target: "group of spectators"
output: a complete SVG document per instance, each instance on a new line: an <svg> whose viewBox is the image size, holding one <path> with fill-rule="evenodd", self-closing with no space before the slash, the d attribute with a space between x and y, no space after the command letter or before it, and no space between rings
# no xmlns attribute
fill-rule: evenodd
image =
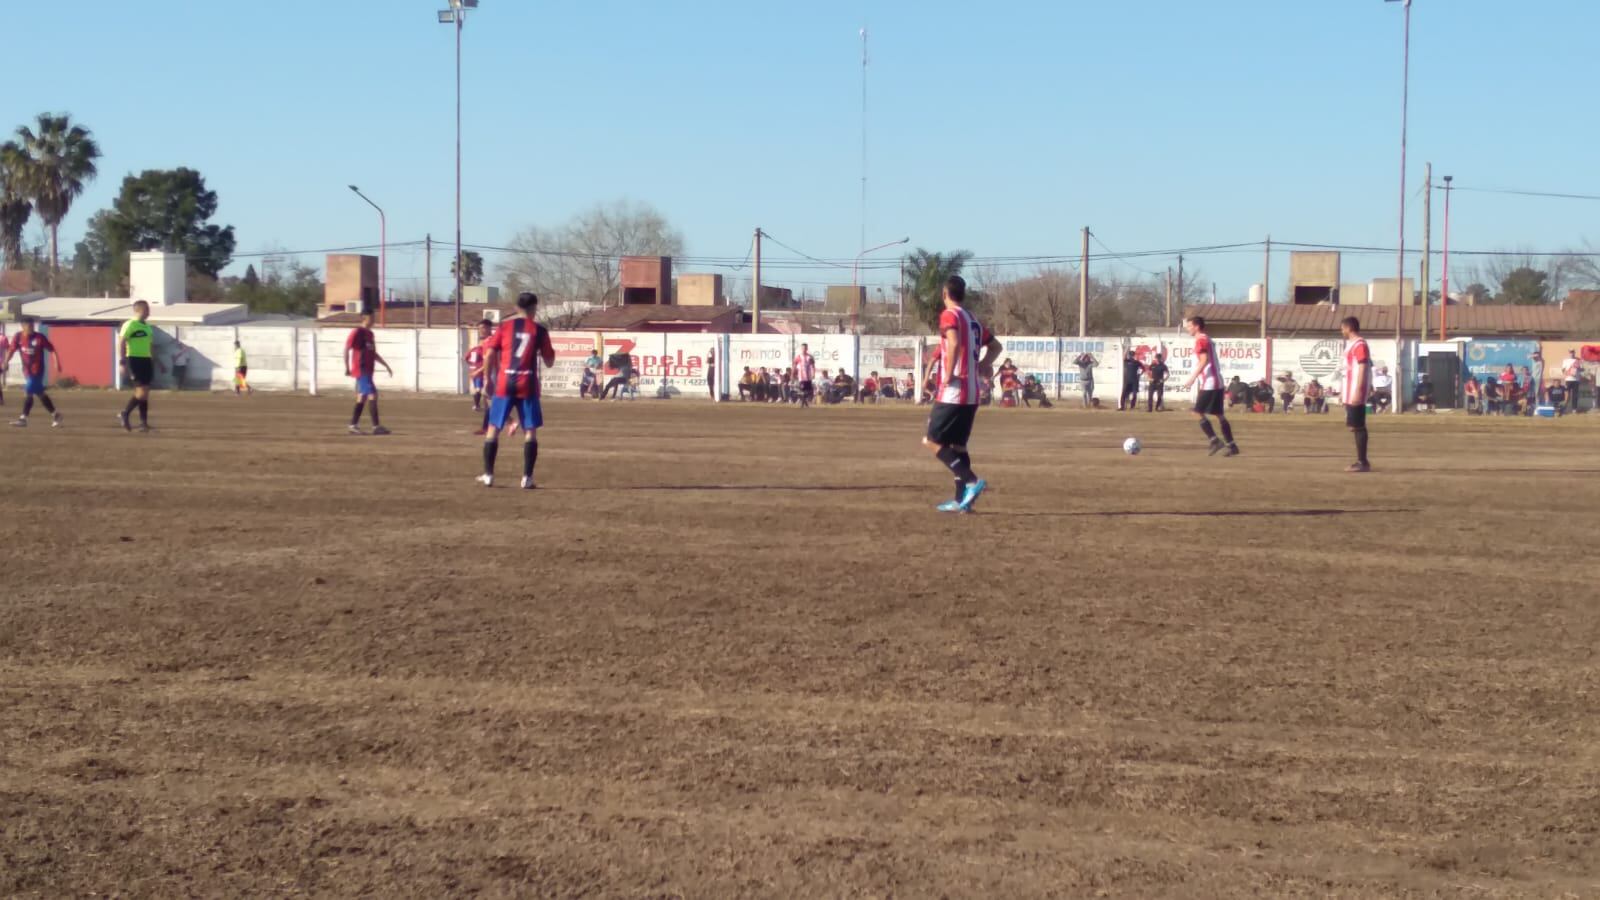
<svg viewBox="0 0 1600 900"><path fill-rule="evenodd" d="M1530 365L1522 366L1519 373L1514 364L1507 364L1500 373L1486 375L1480 380L1477 375L1470 375L1463 387L1467 414L1531 416L1539 406L1550 406L1557 415L1576 413L1584 375L1582 364L1575 349L1562 364L1559 378L1547 381L1545 363L1541 353L1535 351L1530 358Z"/></svg>
<svg viewBox="0 0 1600 900"><path fill-rule="evenodd" d="M910 374L901 379L874 371L859 381L843 370L833 375L824 368L813 382L801 381L793 367L779 369L745 367L737 385L740 401L752 402L805 404L814 401L830 405L846 402L869 403L885 400L910 400L916 397L916 382Z"/></svg>
<svg viewBox="0 0 1600 900"><path fill-rule="evenodd" d="M1297 405L1306 413L1328 413L1328 401L1336 392L1323 385L1317 377L1302 386L1289 371L1285 371L1273 381L1264 378L1252 383L1244 382L1238 375L1234 376L1225 389L1229 409L1241 408L1248 412L1271 413L1291 413ZM1374 373L1372 397L1368 404L1375 410L1387 409L1392 399L1393 379L1383 367Z"/></svg>

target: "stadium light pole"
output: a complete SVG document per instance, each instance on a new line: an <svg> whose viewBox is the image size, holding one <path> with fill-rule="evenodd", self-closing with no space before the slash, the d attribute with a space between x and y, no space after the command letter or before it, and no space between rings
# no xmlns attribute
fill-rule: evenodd
<svg viewBox="0 0 1600 900"><path fill-rule="evenodd" d="M380 217L380 277L379 322L380 326L386 325L386 216L383 209L363 193L357 186L352 184L349 189L376 210Z"/></svg>
<svg viewBox="0 0 1600 900"><path fill-rule="evenodd" d="M857 254L853 267L852 284L853 304L856 311L853 317L852 328L855 331L858 327L860 300L859 268L862 259L869 254L891 247L909 244L909 236L898 240L889 242L864 250Z"/></svg>
<svg viewBox="0 0 1600 900"><path fill-rule="evenodd" d="M1406 272L1405 253L1407 136L1409 105L1409 56L1412 0L1385 0L1385 2L1402 2L1404 10L1403 66L1402 89L1402 117L1400 135L1399 243L1397 265L1397 300L1395 324L1396 353L1394 383L1396 393L1390 409L1396 414L1403 412L1406 384L1401 356L1403 309L1407 305L1403 287Z"/></svg>
<svg viewBox="0 0 1600 900"><path fill-rule="evenodd" d="M467 10L476 10L479 5L478 0L449 0L450 9L438 11L438 23L454 25L456 63L455 84L456 152L455 177L456 235L454 265L456 286L455 295L455 327L459 330L462 324L463 285L461 208L462 163L461 88L462 55L461 50L463 29Z"/></svg>

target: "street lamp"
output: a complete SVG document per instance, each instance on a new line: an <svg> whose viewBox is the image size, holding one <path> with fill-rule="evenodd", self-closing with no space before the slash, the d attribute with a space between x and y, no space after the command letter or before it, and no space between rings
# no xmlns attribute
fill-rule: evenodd
<svg viewBox="0 0 1600 900"><path fill-rule="evenodd" d="M859 279L859 268L862 258L872 253L891 247L909 244L909 236L898 240L889 242L863 250L856 256L853 269L852 283L853 295L852 300L856 311L853 317L856 321L852 322L853 331L858 328L858 322L860 302Z"/></svg>
<svg viewBox="0 0 1600 900"><path fill-rule="evenodd" d="M462 324L463 280L461 225L462 141L461 114L461 38L467 11L478 9L479 0L449 0L450 9L438 11L438 23L453 25L455 29L456 63L456 174L455 195L456 217L455 263L454 268L456 277L455 304L455 327L459 330Z"/></svg>
<svg viewBox="0 0 1600 900"><path fill-rule="evenodd" d="M1385 0L1385 2L1402 2L1404 10L1402 118L1400 138L1399 240L1397 267L1397 302L1395 324L1396 353L1394 382L1396 397L1390 408L1397 414L1403 411L1405 384L1401 353L1403 310L1407 300L1403 288L1406 273L1405 256L1406 173L1407 153L1407 134L1409 103L1409 54L1412 0ZM1426 316L1426 306L1423 311Z"/></svg>
<svg viewBox="0 0 1600 900"><path fill-rule="evenodd" d="M1450 220L1450 206L1453 176L1443 176L1445 199L1443 262L1443 274L1442 278L1440 340L1448 340L1447 333L1447 314L1449 299L1449 272Z"/></svg>
<svg viewBox="0 0 1600 900"><path fill-rule="evenodd" d="M350 190L376 210L380 217L380 285L379 308L379 326L386 325L386 217L382 208L360 191L356 185L349 185Z"/></svg>

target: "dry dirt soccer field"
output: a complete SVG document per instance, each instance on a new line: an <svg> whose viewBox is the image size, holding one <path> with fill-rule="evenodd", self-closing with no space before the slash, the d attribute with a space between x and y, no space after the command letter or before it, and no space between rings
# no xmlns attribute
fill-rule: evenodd
<svg viewBox="0 0 1600 900"><path fill-rule="evenodd" d="M1373 421L1373 475L1343 475L1351 454L1341 415L1237 418L1242 458L1208 458L1190 415L984 410L973 447L993 490L973 517L937 515L950 481L917 444L923 415L910 407L803 409L684 402L548 403L538 493L474 486L480 455L464 400L387 397L388 438L346 436L349 397L155 395L150 436L117 430L113 394L61 392L66 428L0 429L0 896L1070 897L1600 897L1600 560L1600 415L1544 423L1438 415ZM514 483L520 452L501 450L501 484ZM1119 452L1126 434L1144 438L1142 457Z"/></svg>

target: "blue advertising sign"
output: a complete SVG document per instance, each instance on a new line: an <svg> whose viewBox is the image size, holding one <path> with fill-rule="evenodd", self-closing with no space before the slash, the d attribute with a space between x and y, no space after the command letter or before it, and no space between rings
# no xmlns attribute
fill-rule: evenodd
<svg viewBox="0 0 1600 900"><path fill-rule="evenodd" d="M1477 377L1480 382L1486 377L1498 377L1508 363L1513 366L1519 378L1523 367L1530 365L1530 357L1541 348L1538 341L1490 341L1472 340L1467 346L1463 357L1464 379L1469 375Z"/></svg>

